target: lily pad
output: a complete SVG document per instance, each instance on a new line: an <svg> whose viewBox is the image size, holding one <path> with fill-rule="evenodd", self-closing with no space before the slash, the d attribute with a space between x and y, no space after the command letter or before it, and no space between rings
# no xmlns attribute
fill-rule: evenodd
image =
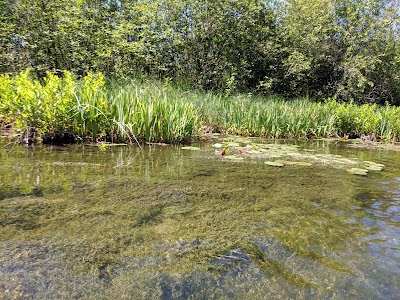
<svg viewBox="0 0 400 300"><path fill-rule="evenodd" d="M365 169L373 171L382 171L383 167L376 165L370 165L365 168Z"/></svg>
<svg viewBox="0 0 400 300"><path fill-rule="evenodd" d="M199 147L189 146L183 146L185 147L181 147L181 149L186 150L195 150L196 151L201 149Z"/></svg>
<svg viewBox="0 0 400 300"><path fill-rule="evenodd" d="M384 168L385 166L386 165L370 161L364 161L364 163L365 163L369 166L375 166Z"/></svg>
<svg viewBox="0 0 400 300"><path fill-rule="evenodd" d="M385 166L386 165L377 163L373 165L378 166L384 168Z"/></svg>
<svg viewBox="0 0 400 300"><path fill-rule="evenodd" d="M270 158L279 158L283 156L280 154L273 153L271 154L266 155Z"/></svg>
<svg viewBox="0 0 400 300"><path fill-rule="evenodd" d="M367 169L355 168L350 168L352 169L348 169L347 172L348 172L355 175L367 176L368 171Z"/></svg>
<svg viewBox="0 0 400 300"><path fill-rule="evenodd" d="M288 165L306 166L312 166L312 163L299 161L285 161L284 163Z"/></svg>
<svg viewBox="0 0 400 300"><path fill-rule="evenodd" d="M273 161L265 161L264 163L270 166L278 167L282 167L285 165L281 162Z"/></svg>
<svg viewBox="0 0 400 300"><path fill-rule="evenodd" d="M301 154L300 153L292 152L287 152L287 154L286 152L287 156L301 156Z"/></svg>

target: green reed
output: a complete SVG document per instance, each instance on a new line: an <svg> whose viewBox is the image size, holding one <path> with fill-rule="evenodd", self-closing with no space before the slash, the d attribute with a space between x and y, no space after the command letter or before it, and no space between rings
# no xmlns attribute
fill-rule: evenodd
<svg viewBox="0 0 400 300"><path fill-rule="evenodd" d="M314 102L306 98L287 101L278 97L263 97L251 95L238 95L227 98L216 94L213 98L208 96L208 100L198 104L201 108L200 112L207 117L207 121L215 124L230 133L244 135L262 136L272 138L297 138L346 136L357 137L364 135L388 142L400 139L400 108L388 105L384 106L370 105L357 105L353 103L339 103L332 99L328 99L323 102Z"/></svg>
<svg viewBox="0 0 400 300"><path fill-rule="evenodd" d="M130 139L135 138L147 141L170 142L181 142L189 139L193 136L197 126L199 115L192 103L186 101L177 93L168 87L161 84L151 83L143 83L139 84L131 83L129 85L121 86L115 86L108 91L107 96L109 100L109 107L111 112L114 130L121 139Z"/></svg>
<svg viewBox="0 0 400 300"><path fill-rule="evenodd" d="M108 87L104 76L99 73L89 73L79 81L66 71L61 78L49 72L42 82L33 78L27 70L15 76L1 75L0 80L0 122L5 123L13 123L16 128L24 130L28 127L35 127L43 133L48 132L72 132L83 137L89 137L93 140L106 139L113 141L126 141L137 142L137 140L156 142L181 142L191 139L195 132L199 116L192 103L187 102L168 86L156 83L131 83L123 86L112 82Z"/></svg>
<svg viewBox="0 0 400 300"><path fill-rule="evenodd" d="M313 102L306 98L302 98L288 101L275 96L265 97L249 94L230 95L193 90L182 84L149 80L129 80L125 82L107 81L101 73L89 73L79 80L67 71L61 77L50 73L41 81L37 80L27 70L15 76L0 75L0 120L3 124L12 123L16 128L24 130L28 127L34 127L43 132L71 132L83 137L89 137L94 141L100 139L115 142L127 142L135 143L138 141L177 143L190 141L204 126L215 125L226 133L274 138L297 138L369 135L388 142L400 139L400 108L391 106L359 105L352 103L339 103L332 98L322 102Z"/></svg>
<svg viewBox="0 0 400 300"><path fill-rule="evenodd" d="M238 134L269 137L272 138L303 138L309 136L328 136L334 133L335 118L328 114L320 104L312 102L306 99L299 99L288 101L275 97L268 98L249 95L240 95L228 98L220 96L215 98L202 106L202 113L211 117L217 125L231 133Z"/></svg>

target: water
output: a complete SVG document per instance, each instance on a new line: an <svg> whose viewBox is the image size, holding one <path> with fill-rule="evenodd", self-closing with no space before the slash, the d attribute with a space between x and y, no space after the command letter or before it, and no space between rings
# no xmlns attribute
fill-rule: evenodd
<svg viewBox="0 0 400 300"><path fill-rule="evenodd" d="M7 299L321 299L398 299L400 291L400 151L353 149L335 143L315 142L298 145L303 154L333 154L360 162L368 160L387 165L382 172L370 172L367 177L352 175L345 171L347 167L324 160L314 161L312 166L287 166L280 168L265 165L262 157L247 157L241 161L231 161L221 157L210 144L201 145L201 151L184 150L173 146L117 147L104 150L88 146L54 147L36 146L31 148L15 145L0 147L0 298Z"/></svg>

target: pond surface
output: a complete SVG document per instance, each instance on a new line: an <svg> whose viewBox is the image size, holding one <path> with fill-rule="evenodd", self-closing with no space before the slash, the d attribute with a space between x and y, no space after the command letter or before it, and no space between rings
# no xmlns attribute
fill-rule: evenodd
<svg viewBox="0 0 400 300"><path fill-rule="evenodd" d="M195 145L201 150L187 149L177 146L115 147L102 151L96 147L76 146L65 148L38 146L27 148L23 146L0 144L0 298L5 299L346 299L398 299L400 290L400 152L384 150L369 150L351 149L341 144L316 141L295 146L276 142L279 146L257 146L245 151L230 144L230 158L220 155L220 149L210 144ZM358 176L345 171L352 167L365 167L364 160L386 165L382 171L369 171L367 176ZM286 162L280 168L264 163L279 158ZM289 158L276 155L276 147L284 150ZM270 156L256 154L260 147ZM304 164L289 164L301 158Z"/></svg>

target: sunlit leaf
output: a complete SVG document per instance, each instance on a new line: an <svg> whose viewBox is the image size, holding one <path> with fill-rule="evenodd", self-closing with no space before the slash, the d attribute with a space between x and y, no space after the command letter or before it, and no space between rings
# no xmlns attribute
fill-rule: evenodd
<svg viewBox="0 0 400 300"><path fill-rule="evenodd" d="M270 166L278 167L282 167L285 165L281 162L273 161L265 161L264 163Z"/></svg>

